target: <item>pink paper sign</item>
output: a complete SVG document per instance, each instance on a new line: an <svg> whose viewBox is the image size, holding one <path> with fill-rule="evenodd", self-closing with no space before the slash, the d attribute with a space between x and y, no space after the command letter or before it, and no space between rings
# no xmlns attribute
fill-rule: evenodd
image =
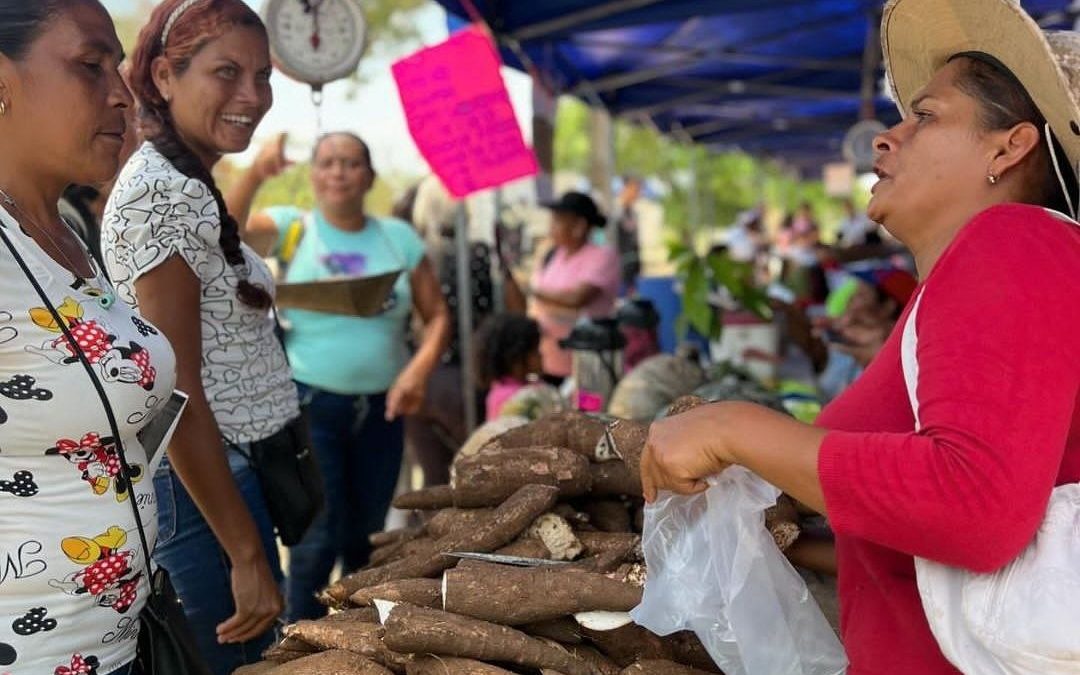
<svg viewBox="0 0 1080 675"><path fill-rule="evenodd" d="M523 177L537 174L538 166L535 156L525 143L500 71L500 60L488 36L476 26L458 32L441 44L420 51L395 63L392 68L411 134L421 153L452 195L458 198Z"/></svg>

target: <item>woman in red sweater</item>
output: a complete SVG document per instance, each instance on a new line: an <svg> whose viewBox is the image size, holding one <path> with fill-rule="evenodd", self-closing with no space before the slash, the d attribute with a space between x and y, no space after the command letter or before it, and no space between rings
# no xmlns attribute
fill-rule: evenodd
<svg viewBox="0 0 1080 675"><path fill-rule="evenodd" d="M913 560L915 556L978 572L993 572L1011 561L1029 544L1043 518L1052 488L1080 481L1080 351L1073 347L1080 335L1080 296L1075 292L1080 266L1080 229L1074 221L1078 197L1074 168L1080 164L1080 109L1072 82L1079 82L1080 38L1076 33L1045 34L1010 0L892 0L886 7L881 26L886 63L904 121L876 138L878 182L867 212L910 248L917 261L921 285L883 350L858 381L825 410L815 428L746 402L717 403L653 424L641 469L648 500L661 489L691 494L705 490L705 478L734 463L745 466L828 517L836 536L842 636L851 663L849 675L956 673L936 644L920 602ZM901 343L912 347L917 380L914 400L909 400L902 368ZM903 341L904 325L915 306L914 335Z"/></svg>

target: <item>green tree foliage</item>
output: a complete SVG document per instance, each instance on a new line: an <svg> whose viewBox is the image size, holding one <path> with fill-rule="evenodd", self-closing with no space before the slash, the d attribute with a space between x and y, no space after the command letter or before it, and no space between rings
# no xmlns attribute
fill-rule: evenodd
<svg viewBox="0 0 1080 675"><path fill-rule="evenodd" d="M776 161L763 160L740 152L716 153L699 146L678 142L646 126L616 120L614 131L616 170L622 174L630 173L661 179L669 189L663 200L665 225L669 233L668 254L682 285L682 313L678 322L681 334L689 328L716 340L722 330L722 313L709 301L715 290L723 287L740 306L764 318L772 315L766 296L753 283L751 266L731 260L724 253L708 250L710 241L715 241L716 229L728 226L740 211L761 206L775 219L782 214L791 213L801 204L808 201L819 224L832 225L840 219L840 204L826 195L822 181L805 181ZM591 148L588 107L577 100L563 98L558 109L555 142L555 169L588 173Z"/></svg>
<svg viewBox="0 0 1080 675"><path fill-rule="evenodd" d="M740 211L762 205L772 212L790 212L804 201L810 203L819 222L832 223L839 218L839 206L825 194L821 181L804 181L777 162L761 160L740 152L716 153L702 147L678 142L648 127L617 120L614 126L616 171L658 178L668 186L669 191L663 202L666 226L677 241L692 242L702 233L703 226L727 226ZM591 149L588 106L574 99L564 98L559 104L555 136L555 169L587 173ZM694 203L698 206L696 214L691 212ZM693 191L698 195L696 200L691 198Z"/></svg>

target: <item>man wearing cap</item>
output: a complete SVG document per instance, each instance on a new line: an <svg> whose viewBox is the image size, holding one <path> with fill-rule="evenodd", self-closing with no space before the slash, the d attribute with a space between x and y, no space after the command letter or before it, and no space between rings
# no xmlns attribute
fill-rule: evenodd
<svg viewBox="0 0 1080 675"><path fill-rule="evenodd" d="M586 317L593 318L611 316L620 283L619 258L613 249L589 242L591 228L604 226L606 219L590 196L579 192L568 192L557 201L544 204L552 213L550 235L553 247L534 272L530 284L531 300L529 313L541 326L542 335L540 348L545 376L553 382L560 382L571 373L571 357L569 352L559 347L559 341L567 336L579 318Z"/></svg>

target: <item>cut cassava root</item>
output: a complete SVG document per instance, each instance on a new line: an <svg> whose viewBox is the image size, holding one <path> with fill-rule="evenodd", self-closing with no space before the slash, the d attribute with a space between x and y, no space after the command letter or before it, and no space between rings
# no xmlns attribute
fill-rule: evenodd
<svg viewBox="0 0 1080 675"><path fill-rule="evenodd" d="M451 484L400 497L395 504L421 511L422 526L377 534L371 566L344 578L324 591L322 600L336 608L349 608L317 623L295 626L276 651L283 659L309 656L304 650L343 645L362 650L360 656L373 662L379 657L367 639L375 635L385 650L382 666L402 675L617 675L643 661L626 675L648 674L650 667L716 669L696 665L705 650L675 637L660 638L632 624L628 611L640 602L645 572L641 547L642 488L634 463L646 441L648 426L564 411L475 443L476 449L455 459ZM512 565L445 554L490 553L535 560L508 560ZM335 622L368 624L364 628L335 626ZM670 675L699 675L691 670L671 670Z"/></svg>
<svg viewBox="0 0 1080 675"><path fill-rule="evenodd" d="M432 656L419 658L410 663L406 670L406 675L514 675L510 671L475 660L452 657Z"/></svg>
<svg viewBox="0 0 1080 675"><path fill-rule="evenodd" d="M591 494L595 497L607 497L628 496L640 498L644 494L639 473L633 471L624 461L593 464L589 467L592 475L592 487Z"/></svg>
<svg viewBox="0 0 1080 675"><path fill-rule="evenodd" d="M548 485L558 488L560 496L564 498L584 495L590 490L592 480L587 459L567 449L558 447L530 447L515 449L511 451L482 451L459 462L453 492L454 507L480 507L500 504L522 486L531 484Z"/></svg>
<svg viewBox="0 0 1080 675"><path fill-rule="evenodd" d="M350 597L350 601L357 606L372 607L375 600L386 600L394 602L403 602L419 606L437 608L442 606L441 584L438 579L402 579L359 590Z"/></svg>
<svg viewBox="0 0 1080 675"><path fill-rule="evenodd" d="M663 660L644 660L636 663L623 670L620 675L707 675L707 671L700 670L671 661Z"/></svg>
<svg viewBox="0 0 1080 675"><path fill-rule="evenodd" d="M448 485L440 485L411 492L400 495L393 500L393 507L404 510L436 510L454 506L454 490Z"/></svg>
<svg viewBox="0 0 1080 675"><path fill-rule="evenodd" d="M344 650L367 658L395 671L403 671L408 659L407 655L395 653L387 647L383 638L383 627L377 624L337 619L332 616L314 621L301 621L287 628L285 633L289 636L297 637L324 650Z"/></svg>
<svg viewBox="0 0 1080 675"><path fill-rule="evenodd" d="M469 530L492 513L493 508L464 509L453 507L438 511L427 523L425 528L428 535L436 539L451 534Z"/></svg>
<svg viewBox="0 0 1080 675"><path fill-rule="evenodd" d="M564 561L574 560L583 552L584 547L575 534L573 529L565 519L553 513L548 513L539 517L529 528L525 533L526 537L540 540L550 553L550 559Z"/></svg>
<svg viewBox="0 0 1080 675"><path fill-rule="evenodd" d="M597 610L628 611L641 603L641 589L598 574L580 571L565 572L557 568L515 568L507 566L448 569L444 576L443 591L443 607L447 611L510 626L555 619L580 612Z"/></svg>
<svg viewBox="0 0 1080 675"><path fill-rule="evenodd" d="M460 551L490 552L512 541L541 515L554 505L558 496L557 488L545 485L531 484L520 488L471 531L444 536L435 542L435 551L429 555L416 555L379 567L356 572L331 585L321 596L324 602L337 605L345 603L352 594L363 588L400 579L433 577L457 562L445 554Z"/></svg>
<svg viewBox="0 0 1080 675"><path fill-rule="evenodd" d="M384 623L386 644L392 649L403 653L434 654L508 663L535 668L551 668L569 675L602 675L594 667L560 647L530 636L513 628L437 610L398 604L391 609Z"/></svg>
<svg viewBox="0 0 1080 675"><path fill-rule="evenodd" d="M375 662L360 655L346 650L329 650L317 654L313 654L265 672L267 675L392 675L392 671Z"/></svg>
<svg viewBox="0 0 1080 675"><path fill-rule="evenodd" d="M369 536L369 542L373 548L377 548L393 544L418 538L424 534L424 527L411 527L375 533Z"/></svg>

